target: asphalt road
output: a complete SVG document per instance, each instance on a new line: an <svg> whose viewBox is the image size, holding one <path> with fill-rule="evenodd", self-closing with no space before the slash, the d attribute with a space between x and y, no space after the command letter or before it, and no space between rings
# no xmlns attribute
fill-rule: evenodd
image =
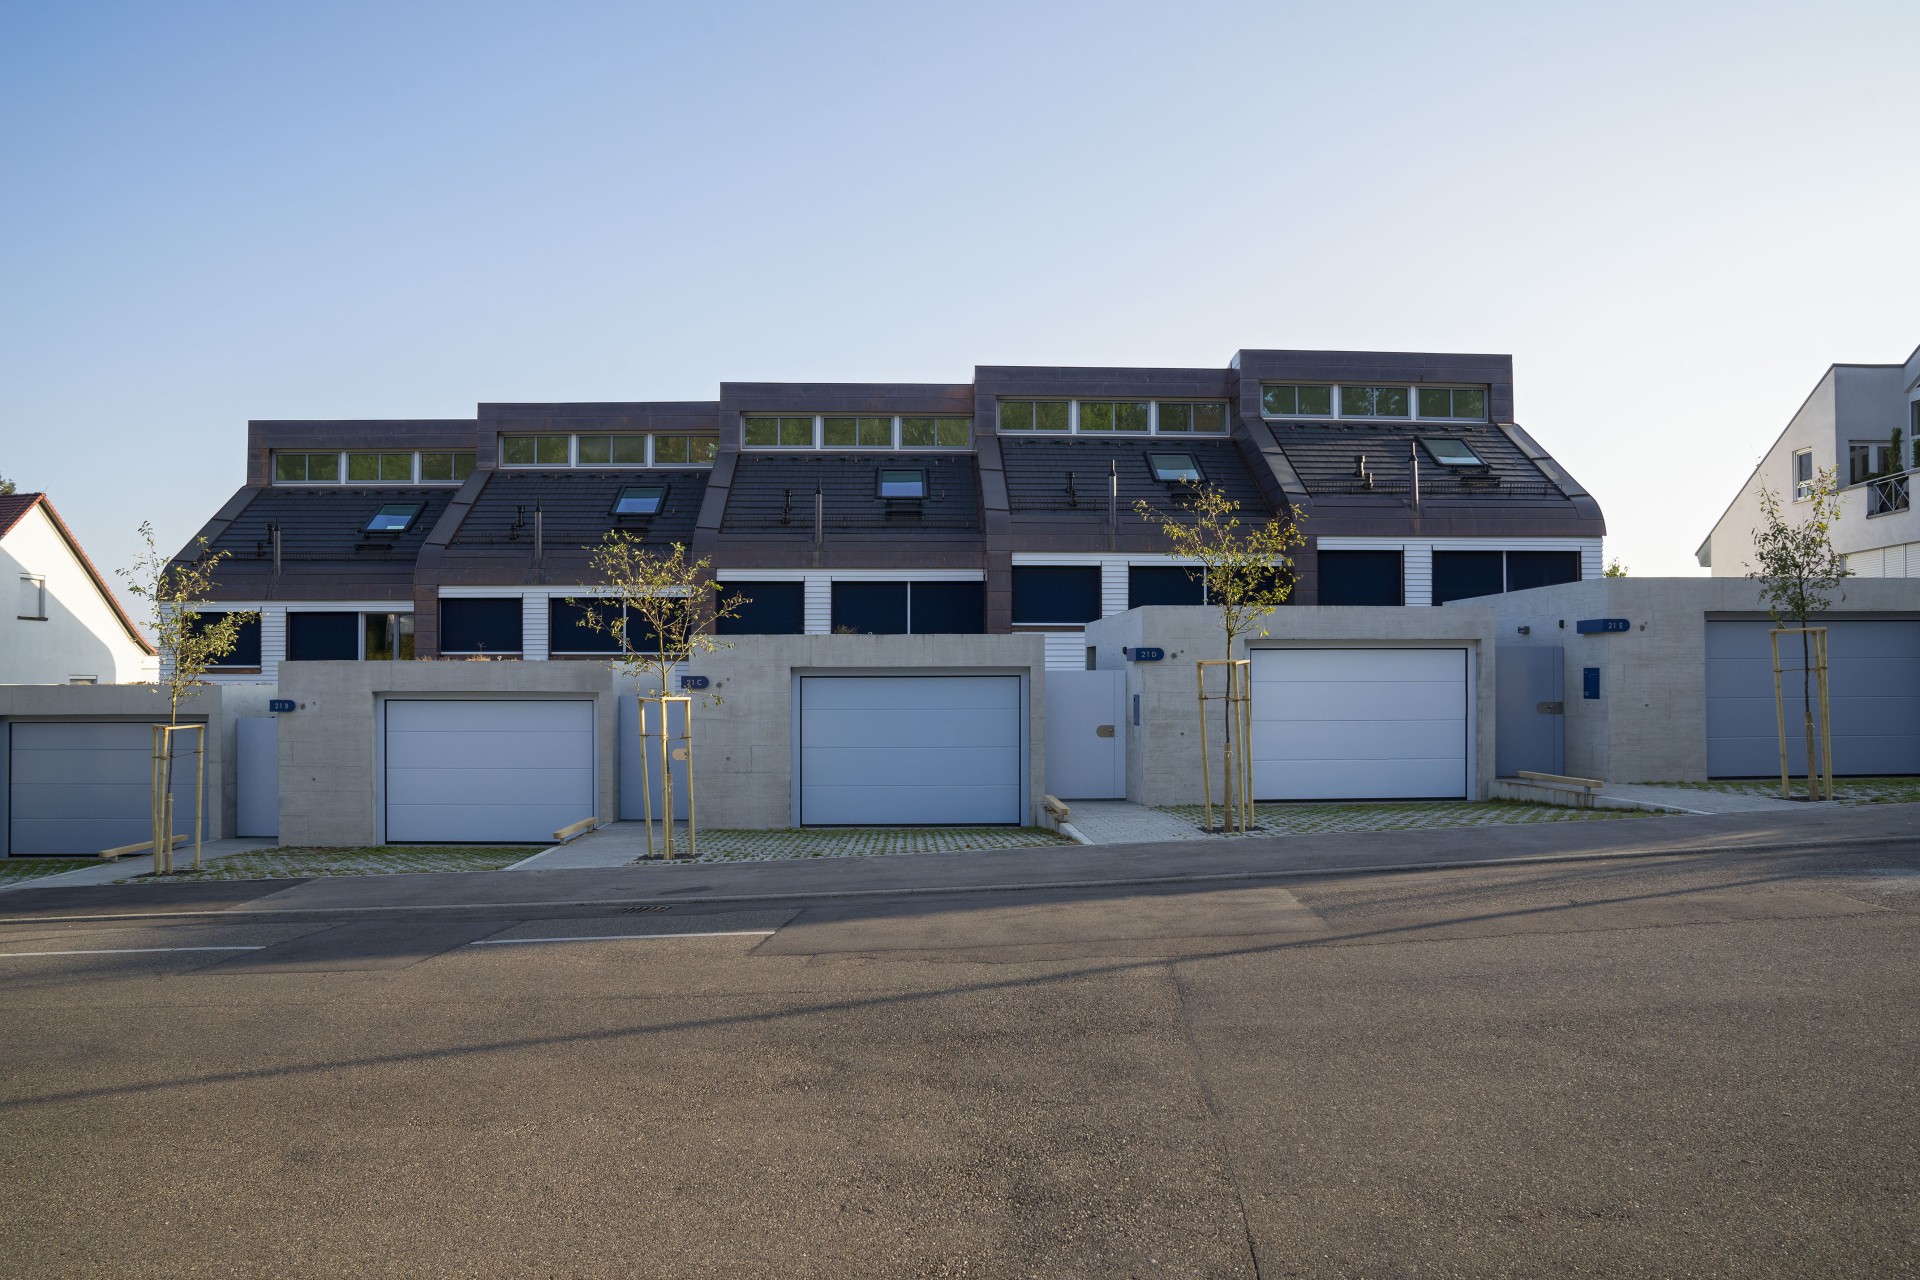
<svg viewBox="0 0 1920 1280"><path fill-rule="evenodd" d="M263 886L173 886L62 896L0 900L0 1243L2 1275L1089 1276L1901 1275L1920 1269L1920 1145L1916 1117L1920 844L1184 886L1133 886L651 909L484 906L382 917L298 913L72 920L86 905L242 908Z"/></svg>

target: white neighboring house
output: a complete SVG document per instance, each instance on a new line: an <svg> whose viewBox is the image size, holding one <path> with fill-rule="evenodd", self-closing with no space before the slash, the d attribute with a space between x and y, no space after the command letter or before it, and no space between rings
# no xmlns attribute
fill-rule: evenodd
<svg viewBox="0 0 1920 1280"><path fill-rule="evenodd" d="M0 606L0 684L132 683L153 679L157 666L154 647L144 638L43 493L0 495L0 586L11 594Z"/></svg>
<svg viewBox="0 0 1920 1280"><path fill-rule="evenodd" d="M1752 531L1762 524L1758 495L1763 487L1804 502L1805 485L1822 469L1835 468L1841 487L1840 516L1830 534L1834 548L1845 555L1849 573L1862 577L1920 578L1920 518L1914 507L1914 471L1920 468L1915 436L1920 434L1920 348L1900 364L1830 366L1695 554L1700 564L1719 576L1744 576L1754 560ZM1899 457L1893 457L1893 432L1900 430Z"/></svg>

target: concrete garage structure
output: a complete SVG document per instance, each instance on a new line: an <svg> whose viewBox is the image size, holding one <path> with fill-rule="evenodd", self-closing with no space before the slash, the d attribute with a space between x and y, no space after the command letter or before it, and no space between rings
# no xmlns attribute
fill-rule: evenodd
<svg viewBox="0 0 1920 1280"><path fill-rule="evenodd" d="M1696 781L1714 777L1777 777L1778 755L1768 616L1756 583L1740 578L1688 579L1616 578L1539 588L1447 606L1495 612L1500 649L1557 652L1563 690L1565 772L1617 782ZM1829 627L1834 761L1836 774L1920 774L1920 580L1848 578L1835 594L1836 608L1815 622ZM1625 631L1581 634L1581 620L1622 619ZM1803 751L1789 742L1793 769L1804 769ZM1502 661L1502 672L1519 672L1519 661Z"/></svg>
<svg viewBox="0 0 1920 1280"><path fill-rule="evenodd" d="M776 828L805 825L1032 824L1043 792L1045 643L1039 635L956 636L743 636L684 670L707 679L718 703L695 706L694 793L703 827ZM298 708L279 719L280 839L291 844L350 845L395 840L438 842L538 842L579 818L638 817L636 738L630 687L601 661L417 662L284 662L279 692Z"/></svg>
<svg viewBox="0 0 1920 1280"><path fill-rule="evenodd" d="M1444 609L1301 606L1279 610L1267 620L1268 636L1250 638L1232 655L1252 659L1253 768L1256 799L1483 799L1494 776L1494 612L1482 606ZM1099 669L1126 672L1126 798L1148 806L1198 802L1202 797L1194 662L1227 656L1217 613L1203 607L1147 607L1103 619L1087 629ZM1126 653L1141 646L1163 650L1162 661L1132 661Z"/></svg>
<svg viewBox="0 0 1920 1280"><path fill-rule="evenodd" d="M150 836L151 725L168 719L164 691L150 685L0 685L0 834L6 856L93 855L103 849L147 840ZM237 748L241 723L267 714L270 689L257 686L206 686L195 691L182 710L182 722L207 724L206 839L236 835L238 799L244 787L271 786L271 761L247 762ZM191 830L193 763L188 757L174 787L180 830Z"/></svg>

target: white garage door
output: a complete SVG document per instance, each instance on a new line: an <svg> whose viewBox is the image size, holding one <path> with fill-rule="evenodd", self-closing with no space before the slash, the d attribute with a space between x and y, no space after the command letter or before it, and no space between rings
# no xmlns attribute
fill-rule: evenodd
<svg viewBox="0 0 1920 1280"><path fill-rule="evenodd" d="M596 814L594 775L594 703L583 700L389 700L386 705L385 752L386 839L396 842L550 843L553 831Z"/></svg>
<svg viewBox="0 0 1920 1280"><path fill-rule="evenodd" d="M1468 793L1468 731L1467 655L1464 649L1268 649L1252 651L1252 766L1257 800L1329 799L1464 798Z"/></svg>
<svg viewBox="0 0 1920 1280"><path fill-rule="evenodd" d="M1920 774L1920 621L1859 620L1828 623L1830 716L1834 772L1845 776ZM1706 630L1707 768L1710 777L1778 777L1780 762L1769 621L1708 621ZM1788 742L1791 769L1798 775L1806 769L1800 679L1797 673L1786 675ZM1782 637L1782 665L1799 665L1799 637Z"/></svg>
<svg viewBox="0 0 1920 1280"><path fill-rule="evenodd" d="M144 842L151 839L151 729L147 723L48 723L15 723L9 726L8 851L14 855L53 854L95 855L103 849ZM177 761L174 788L176 833L192 832L194 760L190 755ZM191 739L182 734L175 750L183 751Z"/></svg>
<svg viewBox="0 0 1920 1280"><path fill-rule="evenodd" d="M802 825L963 825L1020 824L1024 818L1023 695L1019 676L944 676L940 677L805 677L801 679L799 785Z"/></svg>

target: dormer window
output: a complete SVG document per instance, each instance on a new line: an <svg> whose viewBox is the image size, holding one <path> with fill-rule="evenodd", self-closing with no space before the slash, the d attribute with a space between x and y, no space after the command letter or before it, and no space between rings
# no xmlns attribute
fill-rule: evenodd
<svg viewBox="0 0 1920 1280"><path fill-rule="evenodd" d="M1179 482L1200 483L1204 477L1192 455L1183 453L1148 453L1147 459L1154 478L1159 481L1168 483Z"/></svg>
<svg viewBox="0 0 1920 1280"><path fill-rule="evenodd" d="M658 514L662 507L666 490L664 486L629 486L620 490L612 509L612 514L618 516L652 516Z"/></svg>
<svg viewBox="0 0 1920 1280"><path fill-rule="evenodd" d="M1448 467L1461 467L1484 466L1485 462L1465 442L1455 439L1422 437L1422 442L1435 461Z"/></svg>
<svg viewBox="0 0 1920 1280"><path fill-rule="evenodd" d="M927 491L926 471L920 469L885 469L879 472L878 485L878 496L882 499L925 499Z"/></svg>
<svg viewBox="0 0 1920 1280"><path fill-rule="evenodd" d="M397 534L405 532L419 515L424 507L419 502L383 505L365 526L365 532Z"/></svg>

